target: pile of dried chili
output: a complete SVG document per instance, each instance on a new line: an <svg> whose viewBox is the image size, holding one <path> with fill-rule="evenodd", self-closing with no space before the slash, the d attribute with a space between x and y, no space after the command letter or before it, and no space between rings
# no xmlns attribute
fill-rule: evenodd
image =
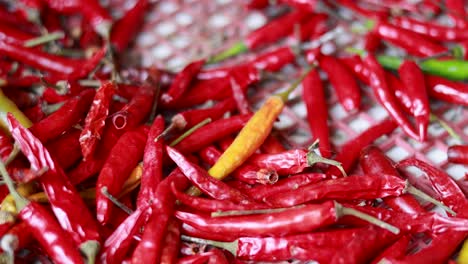
<svg viewBox="0 0 468 264"><path fill-rule="evenodd" d="M426 144L435 142L429 126L436 119L456 138L457 133L433 114L441 106L465 108L468 104L468 29L467 4L460 0L441 1L367 0L352 1L252 0L235 3L271 15L265 25L249 33L230 48L210 57L194 59L178 72L170 72L160 67L130 67L126 60L136 46L135 41L148 10L159 4L154 1L136 0L116 19L113 14L122 12L97 0L20 0L0 3L0 172L4 185L0 185L0 263L241 263L295 261L314 261L321 263L468 263L468 175L456 181L440 168L414 156L394 163L378 145L382 137L394 135L399 127L401 137ZM356 114L372 105L380 105L386 116L343 144L335 144L332 103L344 109L343 114ZM286 130L276 125L290 109L291 100L303 103L305 128L310 130L309 145L292 145ZM448 162L468 166L468 142L460 142L447 148ZM264 95L263 85L285 82L284 74L289 73L288 86ZM253 53L249 60L224 61L247 52ZM339 38L343 32L352 37L345 45ZM450 26L439 24L435 18L449 18ZM294 76L287 65L299 69Z"/></svg>

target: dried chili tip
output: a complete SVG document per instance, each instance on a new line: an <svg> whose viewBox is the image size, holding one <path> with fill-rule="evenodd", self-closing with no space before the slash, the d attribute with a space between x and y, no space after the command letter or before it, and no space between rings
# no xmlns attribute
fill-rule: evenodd
<svg viewBox="0 0 468 264"><path fill-rule="evenodd" d="M274 170L270 169L262 168L256 172L256 181L261 184L265 185L270 184L270 185L275 183L278 181L279 177L278 173Z"/></svg>
<svg viewBox="0 0 468 264"><path fill-rule="evenodd" d="M339 169L343 176L347 178L347 174L342 165L340 162L330 159L325 158L315 153L315 150L317 150L319 146L319 140L316 140L308 149L309 151L307 155L307 161L309 166L313 166L316 163L323 163L328 164L334 166Z"/></svg>

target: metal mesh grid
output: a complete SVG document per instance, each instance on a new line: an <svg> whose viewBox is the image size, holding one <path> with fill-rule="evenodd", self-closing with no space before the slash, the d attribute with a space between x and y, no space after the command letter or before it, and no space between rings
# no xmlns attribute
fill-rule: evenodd
<svg viewBox="0 0 468 264"><path fill-rule="evenodd" d="M141 31L136 41L132 56L138 56L143 66L155 65L172 70L177 70L196 58L207 57L234 42L249 32L263 25L266 21L265 16L258 11L245 10L240 1L226 0L162 0L155 4L148 13ZM384 150L391 159L398 161L414 155L443 169L456 179L462 178L468 171L468 167L448 163L446 154L448 146L459 143L454 139L437 123L431 123L429 129L429 137L426 142L420 143L408 138L398 129L393 133L378 140L377 144ZM343 143L352 139L368 127L387 117L386 111L375 103L369 90L363 87L362 110L356 113L348 113L338 104L329 87L328 93L330 97L328 101L332 141L338 152ZM312 142L307 122L305 118L306 113L304 104L300 98L300 89L297 89L292 99L280 117L280 121L275 127L284 140L293 147L306 147ZM463 142L468 142L468 108L450 105L439 102L433 102L432 109L434 114L449 124L460 136ZM280 87L286 87L287 83L275 82L262 83L260 87L253 87L258 91L253 97L249 99L254 107L267 95ZM114 7L119 6L117 16L132 6L134 1L130 0L110 0L110 5ZM297 74L295 66L289 66L283 73L292 80Z"/></svg>

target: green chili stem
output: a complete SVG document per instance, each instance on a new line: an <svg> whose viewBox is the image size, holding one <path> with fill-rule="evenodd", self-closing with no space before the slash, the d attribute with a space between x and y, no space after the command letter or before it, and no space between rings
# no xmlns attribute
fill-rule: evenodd
<svg viewBox="0 0 468 264"><path fill-rule="evenodd" d="M49 33L32 39L25 41L24 46L25 47L29 48L37 46L54 41L60 39L61 39L65 36L64 32L60 31L57 32Z"/></svg>
<svg viewBox="0 0 468 264"><path fill-rule="evenodd" d="M131 215L133 212L134 211L119 201L118 199L108 192L108 188L106 187L102 187L101 189L101 193L108 199L118 207L129 215Z"/></svg>
<svg viewBox="0 0 468 264"><path fill-rule="evenodd" d="M209 63L217 63L234 56L247 52L249 49L245 43L241 41L242 42L238 42L233 45L228 49L212 57L208 62Z"/></svg>
<svg viewBox="0 0 468 264"><path fill-rule="evenodd" d="M445 205L441 202L435 199L429 195L418 189L413 186L408 186L407 190L406 188L407 193L413 194L413 195L418 197L435 205L442 207L445 211L449 213L453 216L454 216L458 215L452 209Z"/></svg>
<svg viewBox="0 0 468 264"><path fill-rule="evenodd" d="M174 140L170 145L172 147L176 145L182 141L184 139L190 135L195 131L212 121L211 118L206 118L201 122L194 126L188 130L183 134Z"/></svg>

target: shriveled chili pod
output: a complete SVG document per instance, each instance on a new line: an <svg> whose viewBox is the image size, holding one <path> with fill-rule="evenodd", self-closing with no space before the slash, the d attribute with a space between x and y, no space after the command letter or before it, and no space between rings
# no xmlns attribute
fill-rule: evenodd
<svg viewBox="0 0 468 264"><path fill-rule="evenodd" d="M399 174L392 163L378 147L373 146L369 146L364 149L361 153L360 162L361 167L365 173L378 176L384 174L399 176ZM404 194L397 197L389 197L382 199L388 206L394 210L404 212L409 214L413 214L422 213L426 212L416 199L410 194Z"/></svg>
<svg viewBox="0 0 468 264"><path fill-rule="evenodd" d="M140 207L145 204L151 204L156 194L157 187L163 178L163 154L164 150L163 148L164 144L163 140L153 140L164 131L164 120L162 116L158 116L154 121L149 131L143 155L143 170L141 178L141 185L137 200L137 207Z"/></svg>
<svg viewBox="0 0 468 264"><path fill-rule="evenodd" d="M21 150L28 159L31 164L31 168L37 171L46 170L39 180L49 199L52 208L61 226L72 238L78 245L83 254L90 260L94 260L100 247L100 236L97 224L83 201L74 187L69 181L61 167L57 165L50 155L48 151L37 138L35 138L29 130L21 126L13 116L9 113L8 118L11 128L11 132Z"/></svg>
<svg viewBox="0 0 468 264"><path fill-rule="evenodd" d="M453 163L468 164L468 146L466 145L453 145L455 146L450 146L447 151L448 161Z"/></svg>
<svg viewBox="0 0 468 264"><path fill-rule="evenodd" d="M316 70L312 70L304 79L302 83L303 91L303 97L307 112L307 120L314 139L319 141L319 149L322 156L327 158L331 156L331 148L328 125L328 110L325 97L325 92L319 75Z"/></svg>
<svg viewBox="0 0 468 264"><path fill-rule="evenodd" d="M58 263L84 263L82 257L74 244L67 238L67 234L60 226L52 215L43 207L37 203L29 201L19 194L15 189L14 183L8 174L2 161L0 161L0 172L7 184L10 193L14 196L17 208L19 212L18 216L22 221L28 225L29 231L33 234L34 238L38 241L42 248L52 260Z"/></svg>
<svg viewBox="0 0 468 264"><path fill-rule="evenodd" d="M197 60L187 65L182 71L177 74L168 90L161 95L161 101L163 105L168 104L174 101L178 101L184 93L188 88L190 84L193 79L198 73L205 63L205 60Z"/></svg>
<svg viewBox="0 0 468 264"><path fill-rule="evenodd" d="M91 107L88 112L85 119L85 124L79 139L82 152L85 160L93 154L96 147L98 141L101 137L109 112L109 107L116 89L115 85L111 82L107 82L102 84L100 88L96 91Z"/></svg>
<svg viewBox="0 0 468 264"><path fill-rule="evenodd" d="M33 134L44 143L50 140L55 138L70 128L74 125L78 123L79 120L83 118L91 105L93 98L95 94L94 90L89 89L84 91L77 96L69 100L56 111L55 112L39 122L34 124L30 129Z"/></svg>
<svg viewBox="0 0 468 264"><path fill-rule="evenodd" d="M125 181L135 166L136 166L143 156L144 148L146 143L148 130L143 126L141 127L127 132L121 136L111 151L103 167L100 172L96 185L96 202L97 220L105 225L111 216L113 204L103 192L104 187L110 195L116 196L120 191Z"/></svg>
<svg viewBox="0 0 468 264"><path fill-rule="evenodd" d="M430 108L428 95L426 91L426 87L424 75L418 65L413 61L405 60L400 66L398 70L399 75L402 82L406 86L406 91L412 103L412 114L414 115L416 124L419 134L419 140L423 142L427 136L427 132L430 116Z"/></svg>
<svg viewBox="0 0 468 264"><path fill-rule="evenodd" d="M264 213L255 214L255 210L250 215L249 211L240 211L239 213L247 215L232 216L214 217L180 211L176 211L175 216L183 222L203 231L222 233L239 237L244 236L281 236L293 234L309 232L314 229L321 228L334 224L341 217L345 215L351 215L359 217L360 212L344 207L337 203L332 201L328 201L321 204L310 204L299 207L285 209L277 212L266 209ZM382 226L386 226L395 233L399 234L399 229L371 217L373 222Z"/></svg>
<svg viewBox="0 0 468 264"><path fill-rule="evenodd" d="M211 62L218 62L228 58L248 51L257 49L260 47L273 43L286 36L293 31L295 24L299 23L308 16L308 13L301 10L294 10L268 23L262 27L250 33L244 41L236 43L226 50L214 56L211 60Z"/></svg>

